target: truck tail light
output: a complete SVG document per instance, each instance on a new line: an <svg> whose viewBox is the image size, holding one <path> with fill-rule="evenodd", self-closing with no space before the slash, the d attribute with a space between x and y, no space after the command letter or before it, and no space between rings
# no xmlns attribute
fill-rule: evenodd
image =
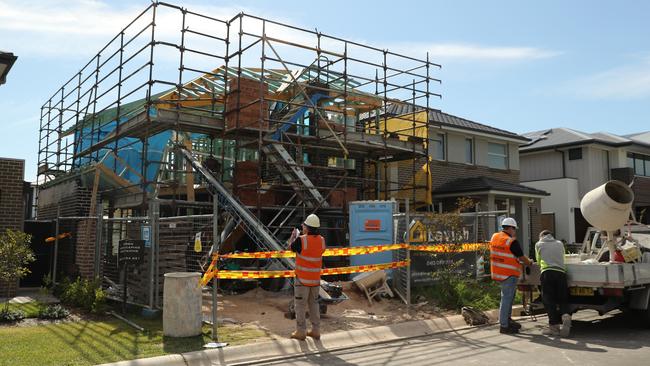
<svg viewBox="0 0 650 366"><path fill-rule="evenodd" d="M623 297L624 295L623 289L619 288L603 288L602 292L603 296Z"/></svg>

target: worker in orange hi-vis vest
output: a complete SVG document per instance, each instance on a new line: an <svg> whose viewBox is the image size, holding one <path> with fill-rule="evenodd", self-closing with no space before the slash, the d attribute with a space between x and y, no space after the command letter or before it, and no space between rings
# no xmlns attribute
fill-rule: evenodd
<svg viewBox="0 0 650 366"><path fill-rule="evenodd" d="M499 316L500 328L500 333L505 334L517 334L522 325L511 319L512 307L516 291L517 281L521 274L522 263L528 265L532 264L531 260L524 255L521 245L516 239L517 222L512 218L508 217L503 220L501 224L503 230L492 235L490 246L491 278L501 283L501 295Z"/></svg>
<svg viewBox="0 0 650 366"><path fill-rule="evenodd" d="M310 214L302 225L302 236L295 228L289 241L291 250L296 253L295 280L294 286L295 308L297 328L290 337L300 340L305 340L307 335L315 339L320 339L320 313L317 301L320 287L320 279L322 264L322 255L326 247L324 238L319 234L320 220L315 214ZM308 307L309 316L312 327L310 332L306 332L306 313Z"/></svg>

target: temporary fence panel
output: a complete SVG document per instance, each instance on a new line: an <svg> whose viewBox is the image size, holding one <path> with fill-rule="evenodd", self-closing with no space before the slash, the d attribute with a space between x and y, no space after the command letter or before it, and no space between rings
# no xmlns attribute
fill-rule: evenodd
<svg viewBox="0 0 650 366"><path fill-rule="evenodd" d="M155 247L151 235L151 220L147 217L115 217L111 218L104 218L100 221L101 227L101 244L98 249L100 261L100 275L109 299L122 302L126 285L126 302L133 304L148 306L152 303L151 284L154 269L153 265Z"/></svg>
<svg viewBox="0 0 650 366"><path fill-rule="evenodd" d="M160 218L158 222L158 249L156 258L155 295L155 303L157 307L162 307L162 302L164 279L165 273L178 272L196 272L201 273L205 272L211 260L209 253L213 243L213 214L193 215Z"/></svg>

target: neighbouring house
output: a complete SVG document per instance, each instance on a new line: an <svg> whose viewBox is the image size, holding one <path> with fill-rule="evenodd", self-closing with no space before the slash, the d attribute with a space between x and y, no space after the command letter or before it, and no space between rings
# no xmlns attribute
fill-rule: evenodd
<svg viewBox="0 0 650 366"><path fill-rule="evenodd" d="M389 164L388 171L389 178L396 176L400 179L389 179L395 185L387 191L398 191L397 197L411 194L410 190L400 195L399 187L409 187L415 176L416 186L426 186L427 190L418 201L425 205L432 205L434 210L442 212L455 209L457 199L461 197L473 198L477 203L475 211L500 211L499 216L513 216L519 224L518 235L527 252L541 230L541 199L549 195L546 191L520 184L520 170L519 147L529 142L528 138L520 135L439 111L430 111L428 115L429 129L429 156L428 175L425 160L420 159L415 162L405 161ZM404 132L409 125L408 118L403 118L391 127L389 119L389 130L398 129ZM403 117L409 114L409 110L399 110ZM496 228L498 222L491 222L488 226ZM427 176L431 178L429 182L424 182ZM415 118L422 120L424 115ZM414 136L422 135L416 131Z"/></svg>
<svg viewBox="0 0 650 366"><path fill-rule="evenodd" d="M556 232L557 237L570 243L581 242L589 225L581 214L580 201L586 193L609 180L616 179L632 185L635 196L633 207L637 220L649 224L647 209L650 205L650 132L619 136L607 132L588 133L566 128L554 128L523 134L532 141L520 147L521 173L521 180L524 185L552 193L549 197L542 199L542 226Z"/></svg>

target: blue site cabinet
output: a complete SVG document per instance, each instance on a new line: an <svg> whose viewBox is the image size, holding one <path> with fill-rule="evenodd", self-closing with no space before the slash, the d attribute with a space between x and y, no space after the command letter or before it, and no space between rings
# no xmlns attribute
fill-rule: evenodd
<svg viewBox="0 0 650 366"><path fill-rule="evenodd" d="M350 247L360 246L390 244L394 242L393 234L394 230L393 226L393 214L395 210L396 201L357 201L349 203L349 227ZM387 263L392 262L392 252L388 251L366 255L358 255L350 257L350 264L355 266L360 265Z"/></svg>

